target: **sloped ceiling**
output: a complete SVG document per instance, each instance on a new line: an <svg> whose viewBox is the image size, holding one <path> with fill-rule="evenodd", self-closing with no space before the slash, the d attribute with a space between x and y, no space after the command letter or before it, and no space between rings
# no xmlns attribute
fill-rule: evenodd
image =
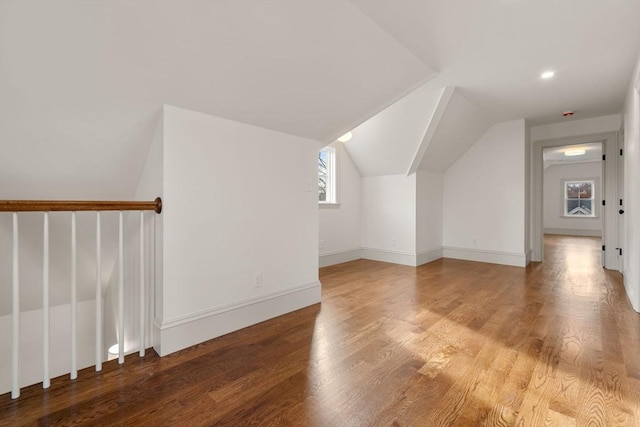
<svg viewBox="0 0 640 427"><path fill-rule="evenodd" d="M2 0L0 7L0 198L117 198L132 195L161 104L170 104L329 143L432 77L433 71L348 1L312 2L273 1L87 2L68 1L32 2Z"/></svg>
<svg viewBox="0 0 640 427"><path fill-rule="evenodd" d="M435 134L429 144L418 169L443 173L463 154L468 150L493 123L485 113L466 99L460 90L455 90L440 121Z"/></svg>
<svg viewBox="0 0 640 427"><path fill-rule="evenodd" d="M446 1L442 0L424 1L398 0L394 1L352 0L356 6L423 61L440 72L432 82L441 86L453 86L462 89L467 100L483 111L493 123L523 118L534 126L562 121L561 113L566 110L576 110L573 120L619 113L623 105L625 91L629 84L640 49L640 0L578 1ZM540 79L541 72L554 69L556 76L548 81Z"/></svg>
<svg viewBox="0 0 640 427"><path fill-rule="evenodd" d="M404 173L411 164L407 154L411 147L423 147L425 151L418 169L443 173L495 123L524 117L532 125L558 122L564 110L576 110L573 120L619 113L640 47L640 1L577 2L518 2L486 1L470 2L430 1L420 2L404 0L389 2L370 0L353 0L354 5L392 35L426 64L440 72L420 90L426 92L445 87L456 87L430 141L421 141L415 135L400 129L425 129L429 116L417 114L411 118L412 124L402 123L389 112L400 107L393 106L354 130L354 139L346 147L365 176ZM541 71L554 70L557 76L547 81L540 78ZM406 139L399 144L400 136Z"/></svg>
<svg viewBox="0 0 640 427"><path fill-rule="evenodd" d="M120 198L132 195L161 104L170 104L328 143L346 131L354 128L426 82L430 88L458 87L419 168L439 171L465 150L485 124L524 118L533 126L557 122L563 110L576 110L575 119L619 113L640 47L640 0L615 0L592 2L479 1L475 2L343 0L321 1L177 1L173 2L67 1L36 2L1 0L0 5L0 198ZM365 149L355 138L351 148L347 145L364 174L404 173L409 167L416 139L409 144ZM546 69L556 70L556 78L543 82L538 75ZM426 122L407 124L410 115L403 119L404 128L424 129ZM371 123L384 136L393 132Z"/></svg>
<svg viewBox="0 0 640 427"><path fill-rule="evenodd" d="M441 92L441 88L426 84L384 110L353 130L353 138L344 145L363 177L368 176L402 174L406 172L422 140L430 118L436 108Z"/></svg>

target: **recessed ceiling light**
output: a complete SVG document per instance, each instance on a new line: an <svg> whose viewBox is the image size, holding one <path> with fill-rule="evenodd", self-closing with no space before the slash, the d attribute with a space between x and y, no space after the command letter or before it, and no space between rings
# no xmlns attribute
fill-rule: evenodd
<svg viewBox="0 0 640 427"><path fill-rule="evenodd" d="M576 156L585 154L586 150L584 149L571 149L564 152L565 157L566 156Z"/></svg>
<svg viewBox="0 0 640 427"><path fill-rule="evenodd" d="M352 137L353 136L351 132L347 132L347 133L338 138L338 141L343 142L343 143L349 141Z"/></svg>
<svg viewBox="0 0 640 427"><path fill-rule="evenodd" d="M548 79L554 76L555 73L552 71L546 71L541 74L541 78L546 79Z"/></svg>

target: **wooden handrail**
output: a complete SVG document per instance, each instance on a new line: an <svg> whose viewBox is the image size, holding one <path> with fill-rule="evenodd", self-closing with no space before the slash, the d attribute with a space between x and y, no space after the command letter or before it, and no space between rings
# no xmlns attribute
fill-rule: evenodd
<svg viewBox="0 0 640 427"><path fill-rule="evenodd" d="M162 210L162 199L159 197L152 201L65 201L43 200L0 200L0 212L64 211L139 211L152 210L159 214Z"/></svg>

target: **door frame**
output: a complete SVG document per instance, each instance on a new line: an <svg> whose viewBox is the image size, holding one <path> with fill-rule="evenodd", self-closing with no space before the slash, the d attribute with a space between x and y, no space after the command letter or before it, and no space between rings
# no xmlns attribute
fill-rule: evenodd
<svg viewBox="0 0 640 427"><path fill-rule="evenodd" d="M617 247L617 223L618 219L617 208L617 162L618 132L603 133L573 136L554 139L533 141L531 145L532 176L531 183L531 210L532 222L531 226L532 244L532 253L531 260L535 262L542 262L544 258L543 227L543 148L595 142L603 142L603 153L607 159L603 163L604 172L602 178L602 199L608 201L601 209L603 225L603 244L606 248L603 255L604 267L608 269L617 269L617 251L613 248Z"/></svg>
<svg viewBox="0 0 640 427"><path fill-rule="evenodd" d="M617 192L618 190L616 204L618 210L624 211L624 141L625 137L624 130L624 123L622 123L618 139L617 169ZM625 223L624 218L618 217L617 226L617 234L618 238L617 245L617 259L618 257L617 270L624 275L625 236Z"/></svg>

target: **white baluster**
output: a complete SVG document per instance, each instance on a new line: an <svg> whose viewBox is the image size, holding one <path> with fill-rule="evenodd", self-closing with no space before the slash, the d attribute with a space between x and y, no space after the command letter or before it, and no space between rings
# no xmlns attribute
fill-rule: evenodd
<svg viewBox="0 0 640 427"><path fill-rule="evenodd" d="M119 251L118 255L119 273L118 300L118 314L119 312L118 321L118 339L119 349L118 364L124 364L124 280L123 251L124 253L123 244L123 212L120 210L119 217Z"/></svg>
<svg viewBox="0 0 640 427"><path fill-rule="evenodd" d="M49 216L48 212L44 212L44 219L43 244L43 389L49 388L50 384L49 346Z"/></svg>
<svg viewBox="0 0 640 427"><path fill-rule="evenodd" d="M96 352L95 371L102 371L102 309L101 274L101 222L100 211L96 211L96 216L96 310L96 322L95 320L96 328L95 334L96 338Z"/></svg>
<svg viewBox="0 0 640 427"><path fill-rule="evenodd" d="M76 212L72 212L71 215L71 364L70 379L75 380L78 374L77 369L77 269L76 220Z"/></svg>
<svg viewBox="0 0 640 427"><path fill-rule="evenodd" d="M12 306L12 389L11 396L13 400L20 396L19 371L19 320L20 316L19 295L19 264L18 215L16 211L13 214L13 249Z"/></svg>
<svg viewBox="0 0 640 427"><path fill-rule="evenodd" d="M145 276L144 271L145 267L144 248L144 211L140 211L140 297L140 313L139 318L140 340L139 356L141 357L145 356L145 294L144 290L145 284Z"/></svg>

